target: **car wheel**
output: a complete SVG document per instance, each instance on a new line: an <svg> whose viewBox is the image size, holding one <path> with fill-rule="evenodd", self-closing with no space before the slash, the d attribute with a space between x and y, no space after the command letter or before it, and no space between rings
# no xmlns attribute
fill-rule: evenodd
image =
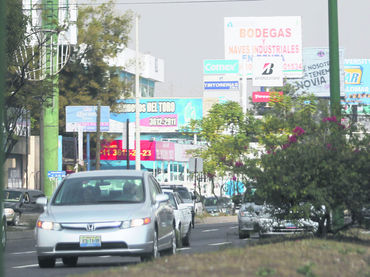
<svg viewBox="0 0 370 277"><path fill-rule="evenodd" d="M63 257L62 260L64 265L66 266L73 267L77 265L78 258L77 256L73 256L71 257Z"/></svg>
<svg viewBox="0 0 370 277"><path fill-rule="evenodd" d="M190 246L191 230L191 226L190 224L186 235L183 239L182 242L183 246L188 246L186 247Z"/></svg>
<svg viewBox="0 0 370 277"><path fill-rule="evenodd" d="M40 268L51 268L55 266L55 260L56 262L55 258L51 257L46 257L42 256L41 258L39 255L38 259L38 263Z"/></svg>
<svg viewBox="0 0 370 277"><path fill-rule="evenodd" d="M20 216L21 216L19 212L16 212L13 219L12 224L12 225L16 226L19 225L20 221Z"/></svg>
<svg viewBox="0 0 370 277"><path fill-rule="evenodd" d="M150 261L159 257L160 255L158 248L158 241L157 232L155 229L153 236L153 248L151 253L150 254L142 255L141 257L141 261Z"/></svg>
<svg viewBox="0 0 370 277"><path fill-rule="evenodd" d="M242 231L239 227L238 233L239 235L239 239L242 239L250 237L250 233L248 232Z"/></svg>
<svg viewBox="0 0 370 277"><path fill-rule="evenodd" d="M6 220L3 220L2 225L2 232L1 245L2 249L5 249L6 245L7 237L7 224Z"/></svg>
<svg viewBox="0 0 370 277"><path fill-rule="evenodd" d="M177 248L181 248L182 246L182 236L181 227L182 229L181 225L179 225L179 229L177 230L176 228L176 236Z"/></svg>

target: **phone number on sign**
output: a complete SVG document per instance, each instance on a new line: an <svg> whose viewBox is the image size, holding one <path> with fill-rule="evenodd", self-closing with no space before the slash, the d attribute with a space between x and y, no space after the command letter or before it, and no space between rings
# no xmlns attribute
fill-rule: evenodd
<svg viewBox="0 0 370 277"><path fill-rule="evenodd" d="M150 118L149 123L150 126L177 126L177 119L172 117L167 117L169 118Z"/></svg>

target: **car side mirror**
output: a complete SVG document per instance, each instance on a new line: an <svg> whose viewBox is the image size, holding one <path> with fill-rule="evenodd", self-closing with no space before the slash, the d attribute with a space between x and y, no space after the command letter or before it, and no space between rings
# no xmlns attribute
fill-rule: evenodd
<svg viewBox="0 0 370 277"><path fill-rule="evenodd" d="M47 198L48 197L40 197L36 199L36 204L43 205L41 206L46 206L48 201Z"/></svg>
<svg viewBox="0 0 370 277"><path fill-rule="evenodd" d="M158 194L157 196L156 194L155 200L157 203L164 202L168 201L169 200L169 196L165 194Z"/></svg>

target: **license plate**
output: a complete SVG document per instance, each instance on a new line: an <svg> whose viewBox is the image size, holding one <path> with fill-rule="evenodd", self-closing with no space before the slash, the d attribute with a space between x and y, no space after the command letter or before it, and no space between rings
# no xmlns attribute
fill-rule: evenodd
<svg viewBox="0 0 370 277"><path fill-rule="evenodd" d="M296 225L292 223L288 223L284 225L286 226L285 227L288 229L295 229L298 227L294 226Z"/></svg>
<svg viewBox="0 0 370 277"><path fill-rule="evenodd" d="M101 236L80 236L80 247L101 247Z"/></svg>

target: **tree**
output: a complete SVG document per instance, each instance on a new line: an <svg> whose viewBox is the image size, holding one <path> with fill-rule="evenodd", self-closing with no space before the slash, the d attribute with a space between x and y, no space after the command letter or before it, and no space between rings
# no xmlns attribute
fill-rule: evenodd
<svg viewBox="0 0 370 277"><path fill-rule="evenodd" d="M40 110L40 102L45 102L51 95L50 83L46 81L42 82L33 82L26 79L25 70L36 54L23 57L25 59L19 59L19 50L21 46L27 46L27 37L28 35L26 31L29 18L23 13L21 0L7 0L7 4L6 15L7 19L6 24L6 30L7 34L6 39L7 70L6 75L6 91L4 97L4 104L5 108L4 117L4 151L6 159L10 155L14 147L20 139L20 137L26 135L26 129L28 124L24 124L30 119L31 114L37 116ZM42 48L42 45L37 46Z"/></svg>
<svg viewBox="0 0 370 277"><path fill-rule="evenodd" d="M287 219L296 219L305 218L318 222L318 234L325 236L328 231L337 232L332 227L330 214L341 206L350 212L354 223L361 220L361 208L370 200L370 195L368 190L370 177L369 144L369 136L365 133L359 137L357 126L350 122L347 126L343 125L339 119L327 116L327 109L319 108L320 103L312 99L308 102L302 101L303 99L292 100L294 110L286 105L287 101L275 102L274 106L275 110L274 124L280 128L271 129L271 117L265 118L263 130L267 139L260 139L266 146L267 151L261 158L259 168L256 172L257 191L269 204L275 208L275 216ZM305 107L303 103L312 107ZM269 139L273 137L278 139Z"/></svg>
<svg viewBox="0 0 370 277"><path fill-rule="evenodd" d="M128 11L122 15L118 16L114 16L114 5L112 1L109 2L95 7L88 6L84 8L80 8L78 12L77 26L78 32L78 43L73 48L70 60L60 75L59 81L60 97L59 101L60 109L60 131L62 134L65 130L65 106L72 105L97 105L97 101L101 101L101 105L108 105L114 108L118 100L123 94L127 85L121 78L122 68L109 65L109 59L116 57L117 53L123 50L126 46L129 40L129 36L132 26L132 12Z"/></svg>

